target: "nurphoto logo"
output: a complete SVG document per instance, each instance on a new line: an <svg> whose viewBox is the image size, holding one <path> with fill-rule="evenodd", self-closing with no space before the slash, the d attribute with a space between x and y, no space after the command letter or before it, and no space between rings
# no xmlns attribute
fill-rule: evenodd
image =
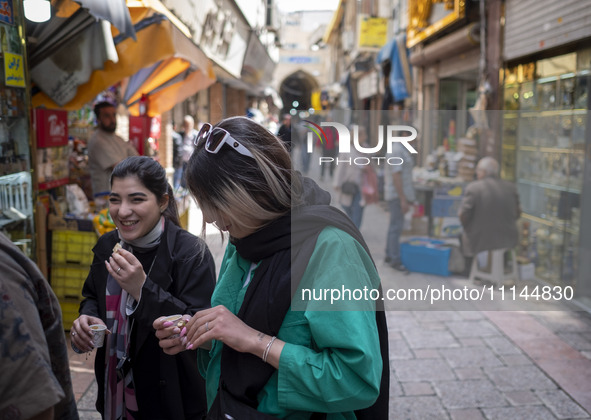
<svg viewBox="0 0 591 420"><path fill-rule="evenodd" d="M378 140L376 146L365 146L360 144L358 124L352 126L353 132L352 136L346 125L336 122L321 122L320 125L308 120L303 120L302 124L307 124L310 131L307 132L307 153L312 154L314 150L314 137L325 148L332 141L334 142L334 132L337 132L339 157L319 156L319 165L333 162L337 165L342 164L367 166L373 161L379 165L386 164L395 166L402 165L404 161L402 157L392 155L396 147L403 146L410 154L417 154L416 149L409 143L417 138L417 131L414 127L407 125L379 125L377 131ZM386 144L386 156L377 156ZM354 156L346 157L346 155L352 153L351 145L354 149ZM331 133L327 134L330 129Z"/></svg>

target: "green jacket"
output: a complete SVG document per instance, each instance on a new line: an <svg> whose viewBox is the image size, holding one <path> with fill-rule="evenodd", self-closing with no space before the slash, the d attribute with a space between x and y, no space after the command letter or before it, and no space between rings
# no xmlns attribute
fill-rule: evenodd
<svg viewBox="0 0 591 420"><path fill-rule="evenodd" d="M290 310L283 322L277 337L286 342L281 355L279 368L259 394L259 411L281 418L308 419L311 412L329 412L328 419L355 419L354 410L370 406L378 397L382 365L375 315L375 305L371 298L355 300L364 292L367 297L370 290L378 287L380 279L371 260L360 244L349 235L333 227L327 227L321 233ZM248 286L244 287L246 280L250 281L256 267L238 255L234 246L229 243L224 256L217 285L212 297L212 306L224 305L234 314L238 313ZM210 353L200 350L199 366L206 379L208 406L215 400L219 381L222 342L214 342ZM308 302L305 310L295 310L302 307L302 292ZM338 294L347 296L347 300L331 301L331 297L336 298ZM351 291L352 300L348 300L347 289Z"/></svg>

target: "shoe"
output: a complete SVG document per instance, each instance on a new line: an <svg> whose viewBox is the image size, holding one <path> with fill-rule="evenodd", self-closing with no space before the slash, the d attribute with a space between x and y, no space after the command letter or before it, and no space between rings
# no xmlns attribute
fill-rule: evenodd
<svg viewBox="0 0 591 420"><path fill-rule="evenodd" d="M394 263L390 262L388 265L394 269L405 274L409 274L411 272L401 263Z"/></svg>
<svg viewBox="0 0 591 420"><path fill-rule="evenodd" d="M386 256L384 260L384 261L386 264L390 264L392 263L392 259L388 256Z"/></svg>

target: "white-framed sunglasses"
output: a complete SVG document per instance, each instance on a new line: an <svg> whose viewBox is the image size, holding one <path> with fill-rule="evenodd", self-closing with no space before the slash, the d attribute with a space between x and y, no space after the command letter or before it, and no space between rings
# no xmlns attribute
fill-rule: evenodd
<svg viewBox="0 0 591 420"><path fill-rule="evenodd" d="M215 127L208 123L204 123L197 135L193 145L197 146L202 141L204 141L204 148L208 153L217 154L224 144L226 144L239 153L254 159L254 157L250 151L244 146L230 135L230 133L223 128Z"/></svg>

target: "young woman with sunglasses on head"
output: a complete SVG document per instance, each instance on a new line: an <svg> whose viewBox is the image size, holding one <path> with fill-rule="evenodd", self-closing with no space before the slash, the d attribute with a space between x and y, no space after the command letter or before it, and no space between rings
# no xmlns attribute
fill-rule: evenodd
<svg viewBox="0 0 591 420"><path fill-rule="evenodd" d="M200 368L205 378L209 409L208 418L268 418L387 419L389 377L386 324L383 312L376 312L373 300L337 303L300 300L302 289L378 289L380 281L364 241L356 227L343 213L329 205L330 195L308 179L292 171L289 154L282 142L262 126L246 118L234 117L222 121L214 127L207 123L199 133L195 150L186 167L187 185L199 204L204 216L204 223L212 223L230 235L210 309L199 311L182 330L158 318L153 322L161 346L167 354L177 354L188 349L197 349Z"/></svg>
<svg viewBox="0 0 591 420"><path fill-rule="evenodd" d="M95 362L95 374L98 384L97 409L105 419L201 419L206 410L204 382L200 376L195 358L188 354L179 354L172 357L163 353L153 332L152 323L155 317L162 315L193 314L210 306L210 299L215 283L215 265L209 250L203 241L181 228L171 186L167 181L165 171L159 163L148 157L128 157L115 167L111 176L111 190L109 198L109 212L118 230L102 235L94 248L94 260L82 291L84 298L80 306L80 317L74 321L71 331L71 340L75 350L85 352L93 350L91 324L105 324L110 332L97 352Z"/></svg>

